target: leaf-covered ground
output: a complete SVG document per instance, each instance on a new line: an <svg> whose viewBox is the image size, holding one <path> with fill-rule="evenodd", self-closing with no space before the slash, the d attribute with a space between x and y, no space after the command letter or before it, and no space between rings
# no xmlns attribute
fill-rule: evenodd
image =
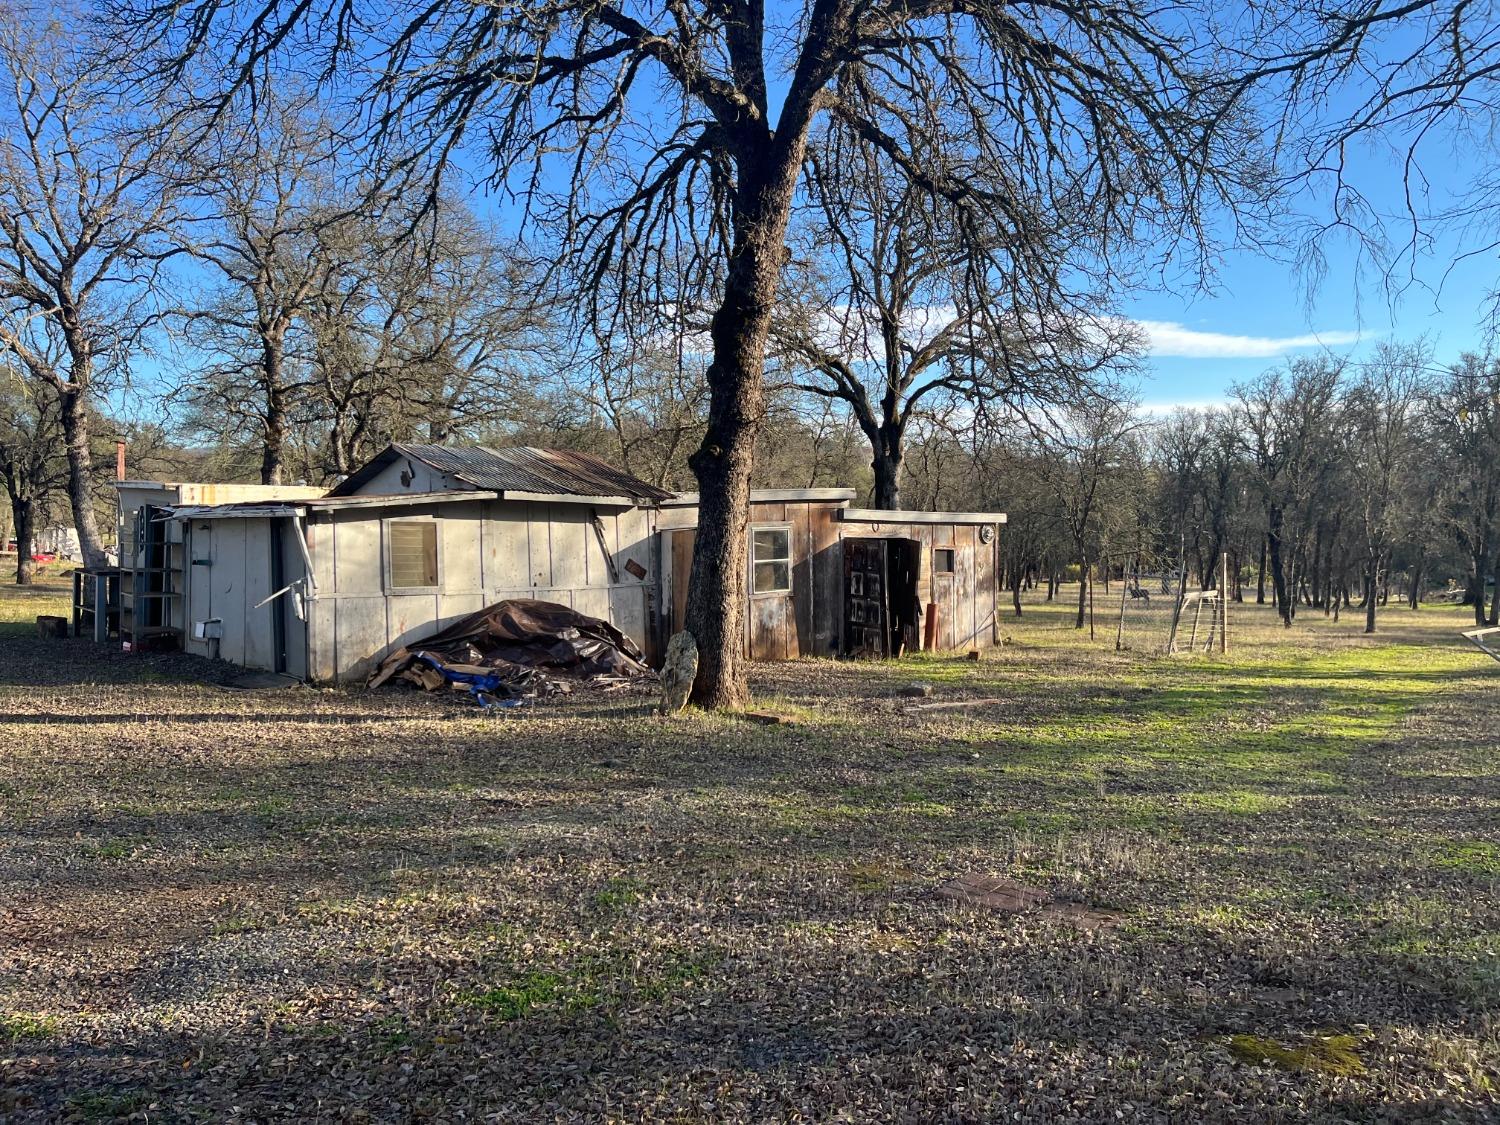
<svg viewBox="0 0 1500 1125"><path fill-rule="evenodd" d="M6 591L3 613L19 621L0 640L0 1120L507 1121L573 1120L1122 1121L1493 1120L1500 1108L1500 667L1457 639L1458 610L1391 611L1376 639L1314 616L1283 635L1262 608L1236 607L1236 644L1228 657L1162 659L1089 647L1046 612L1010 628L1015 643L979 662L916 659L890 665L808 662L755 669L761 704L792 719L776 726L702 714L658 721L634 698L587 695L488 720L456 701L394 691L227 692L228 669L185 658L144 658L28 635L44 603ZM1051 914L1004 915L938 898L942 882L969 873L1011 877L1124 916L1117 928L1089 933ZM933 700L996 699L967 710L916 710L901 690L917 680L934 685Z"/></svg>

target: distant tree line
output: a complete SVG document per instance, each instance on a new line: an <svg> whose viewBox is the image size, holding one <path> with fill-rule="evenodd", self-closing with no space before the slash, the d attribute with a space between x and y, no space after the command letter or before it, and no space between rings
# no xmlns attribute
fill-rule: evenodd
<svg viewBox="0 0 1500 1125"><path fill-rule="evenodd" d="M1287 626L1302 612L1361 612L1368 632L1376 629L1378 608L1393 597L1415 608L1424 595L1444 589L1473 610L1476 623L1500 624L1500 363L1469 355L1449 367L1434 367L1424 346L1384 343L1364 363L1323 355L1300 358L1235 387L1223 406L1177 410L1163 417L1144 414L1126 397L1095 396L1040 423L1024 420L941 439L942 453L921 455L936 472L911 471L906 493L933 507L991 506L1006 510L1003 580L1021 614L1021 588L1080 578L1077 621L1082 626L1087 582L1144 565L1154 570L1184 567L1190 581L1204 589L1218 586L1221 558L1227 556L1232 598L1273 604Z"/></svg>

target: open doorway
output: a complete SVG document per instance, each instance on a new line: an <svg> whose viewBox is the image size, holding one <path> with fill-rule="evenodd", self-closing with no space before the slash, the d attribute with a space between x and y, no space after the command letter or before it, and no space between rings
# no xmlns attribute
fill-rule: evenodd
<svg viewBox="0 0 1500 1125"><path fill-rule="evenodd" d="M849 656L890 657L920 649L921 607L917 593L923 547L917 540L894 538L845 538L842 543L844 567L844 653Z"/></svg>

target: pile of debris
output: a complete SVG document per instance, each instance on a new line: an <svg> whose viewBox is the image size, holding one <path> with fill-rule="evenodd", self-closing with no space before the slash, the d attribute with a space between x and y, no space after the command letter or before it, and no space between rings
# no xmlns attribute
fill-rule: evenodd
<svg viewBox="0 0 1500 1125"><path fill-rule="evenodd" d="M556 603L534 600L505 600L459 621L424 640L397 650L378 666L366 683L373 688L396 679L432 691L448 688L467 690L483 707L514 705L525 699L571 691L571 683L560 674L612 691L654 674L632 640L609 623Z"/></svg>

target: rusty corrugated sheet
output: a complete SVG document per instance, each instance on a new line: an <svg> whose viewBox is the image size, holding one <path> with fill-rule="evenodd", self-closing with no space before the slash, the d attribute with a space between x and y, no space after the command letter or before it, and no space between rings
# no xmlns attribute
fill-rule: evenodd
<svg viewBox="0 0 1500 1125"><path fill-rule="evenodd" d="M479 446L456 447L422 444L394 443L386 453L409 457L481 490L503 492L527 492L585 496L621 496L651 502L667 499L674 495L617 469L600 459L584 453L524 447L495 449ZM330 492L330 496L354 492L371 469L387 455L383 456Z"/></svg>

